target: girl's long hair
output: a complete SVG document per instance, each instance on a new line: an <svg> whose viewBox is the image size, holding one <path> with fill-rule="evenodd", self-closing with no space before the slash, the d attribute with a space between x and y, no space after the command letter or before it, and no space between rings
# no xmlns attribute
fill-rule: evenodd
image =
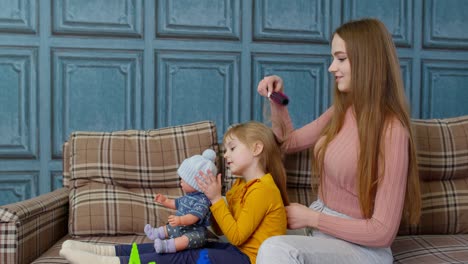
<svg viewBox="0 0 468 264"><path fill-rule="evenodd" d="M257 142L261 142L263 145L263 151L259 154L260 163L266 173L270 173L272 176L276 185L280 191L283 202L285 206L289 205L289 201L287 193L286 182L286 173L283 165L282 156L279 143L276 139L271 129L260 122L251 121L249 122L243 123L231 126L225 134L223 140L224 143L229 136L234 136L240 141L250 147Z"/></svg>
<svg viewBox="0 0 468 264"><path fill-rule="evenodd" d="M367 219L373 215L375 197L385 164L383 160L383 133L388 127L392 119L397 119L407 130L409 134L409 146L408 150L409 158L404 215L413 225L419 221L421 205L419 179L415 149L409 111L405 96L396 49L389 33L383 23L375 19L363 19L346 23L339 27L333 35L337 35L345 41L347 55L351 68L351 92L343 93L338 90L336 83L334 89L334 115L331 122L322 132L326 139L317 148L317 161L315 165L315 174L320 175L324 167L324 157L327 147L343 126L345 113L352 105L357 121L360 151L358 161L357 182L358 195L362 213ZM323 177L319 180L323 183Z"/></svg>

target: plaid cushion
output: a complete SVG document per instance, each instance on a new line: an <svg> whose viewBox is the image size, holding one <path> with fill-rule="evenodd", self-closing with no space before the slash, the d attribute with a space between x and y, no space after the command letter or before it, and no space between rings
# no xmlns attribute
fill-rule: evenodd
<svg viewBox="0 0 468 264"><path fill-rule="evenodd" d="M104 235L118 235L143 234L144 225L149 223L155 226L159 226L167 223L168 216L174 213L174 210L166 208L154 202L154 194L161 193L165 195L169 198L174 198L179 197L183 194L181 188L160 188L156 189L144 188L125 188L120 186L91 182L78 188L72 189L70 193L70 209L69 234L73 236Z"/></svg>
<svg viewBox="0 0 468 264"><path fill-rule="evenodd" d="M156 188L179 187L179 178L176 171L183 160L190 156L202 153L206 148L211 148L217 151L216 128L213 122L206 121L195 123L146 131L140 130L131 130L111 132L73 132L69 141L71 150L70 183L73 187L78 187L93 181L107 184L118 185L129 188Z"/></svg>
<svg viewBox="0 0 468 264"><path fill-rule="evenodd" d="M3 206L0 209L0 219L1 223L0 228L0 263L30 263L54 244L58 240L65 235L67 231L66 222L68 214L68 189L62 188L49 193L35 198L20 202Z"/></svg>
<svg viewBox="0 0 468 264"><path fill-rule="evenodd" d="M68 142L64 142L64 143L62 146L63 152L62 165L63 187L69 187L70 175L70 149L69 144Z"/></svg>
<svg viewBox="0 0 468 264"><path fill-rule="evenodd" d="M291 203L299 203L308 206L317 199L317 192L310 187L303 188L299 188L297 187L295 188L287 188L288 196L290 204Z"/></svg>
<svg viewBox="0 0 468 264"><path fill-rule="evenodd" d="M310 188L317 189L318 178L314 176L311 178L313 168L312 167L312 160L311 149L291 154L286 154L284 157L284 163L287 175L287 187Z"/></svg>
<svg viewBox="0 0 468 264"><path fill-rule="evenodd" d="M424 235L422 236L407 236L397 237L392 245L392 250L394 258L394 263L404 264L415 263L468 263L468 235Z"/></svg>
<svg viewBox="0 0 468 264"><path fill-rule="evenodd" d="M416 226L410 226L403 218L398 235L435 234L468 234L468 184L466 180L468 176L468 116L454 118L423 120L413 120L413 127L415 134L415 139L421 183L422 203L422 212L420 223Z"/></svg>
<svg viewBox="0 0 468 264"><path fill-rule="evenodd" d="M415 226L410 226L403 218L398 235L435 234L468 234L468 182L464 179L456 179L448 181L439 181L421 182L422 204L422 209L420 223Z"/></svg>
<svg viewBox="0 0 468 264"><path fill-rule="evenodd" d="M69 233L73 236L135 234L143 234L143 228L145 224L161 225L167 222L167 218L172 211L156 204L153 200L154 194L158 192L163 193L173 198L181 196L180 180L177 174L177 169L184 159L195 154L200 154L207 148L218 150L216 130L214 123L209 121L195 123L146 131L136 130L131 130L112 132L76 132L72 134L69 141L70 155L70 206Z"/></svg>
<svg viewBox="0 0 468 264"><path fill-rule="evenodd" d="M0 226L0 254L1 258L0 259L0 263L15 263L18 256L18 251L17 247L18 247L17 241L18 241L17 227L16 225L18 217L12 212L11 212L6 208L0 208L0 220L2 224Z"/></svg>
<svg viewBox="0 0 468 264"><path fill-rule="evenodd" d="M414 131L414 137L417 150L420 178L427 181L436 180L445 180L461 178L468 178L468 115L460 117L443 119L420 120L416 119L412 120L412 124Z"/></svg>
<svg viewBox="0 0 468 264"><path fill-rule="evenodd" d="M303 151L291 154L286 154L283 158L287 176L288 195L290 202L296 202L308 206L317 199L318 187L318 178L312 174L312 165L313 163L311 149L308 149Z"/></svg>

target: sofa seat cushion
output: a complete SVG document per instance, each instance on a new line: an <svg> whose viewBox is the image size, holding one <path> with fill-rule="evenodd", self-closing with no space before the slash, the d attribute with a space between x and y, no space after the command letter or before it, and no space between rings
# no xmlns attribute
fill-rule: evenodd
<svg viewBox="0 0 468 264"><path fill-rule="evenodd" d="M468 235L462 234L464 235L430 235L408 236L398 236L392 245L392 250L394 258L394 263L406 264L411 263L468 263Z"/></svg>

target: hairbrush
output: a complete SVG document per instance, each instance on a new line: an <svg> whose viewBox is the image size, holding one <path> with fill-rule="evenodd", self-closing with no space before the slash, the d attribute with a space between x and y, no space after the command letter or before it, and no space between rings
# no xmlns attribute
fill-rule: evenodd
<svg viewBox="0 0 468 264"><path fill-rule="evenodd" d="M276 103L282 105L288 105L289 101L289 99L284 93L280 92L274 92L269 95L269 98L275 102Z"/></svg>

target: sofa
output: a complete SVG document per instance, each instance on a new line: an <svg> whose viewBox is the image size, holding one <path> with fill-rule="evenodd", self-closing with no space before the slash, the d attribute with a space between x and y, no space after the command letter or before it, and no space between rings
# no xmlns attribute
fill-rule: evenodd
<svg viewBox="0 0 468 264"><path fill-rule="evenodd" d="M228 190L235 179L222 161L223 146L219 143L215 124L211 120L194 123L149 130L131 130L108 132L93 132L79 131L72 133L63 146L63 188L21 202L0 206L0 263L68 263L58 255L62 242L67 239L111 244L149 242L142 233L145 223L163 225L171 211L153 202L153 196L157 191L173 197L182 195L176 169L185 158L200 153L208 147L218 152L216 164L223 175L224 191ZM395 263L468 263L468 115L455 118L422 120L412 119L421 182L422 202L422 214L420 223L414 227L402 220L398 234L392 246ZM312 161L310 151L306 151L284 156L284 162L288 177L288 191L291 201L308 205L316 198L317 180L311 176ZM292 230L288 233L305 234L305 230ZM219 239L213 235L209 239Z"/></svg>

